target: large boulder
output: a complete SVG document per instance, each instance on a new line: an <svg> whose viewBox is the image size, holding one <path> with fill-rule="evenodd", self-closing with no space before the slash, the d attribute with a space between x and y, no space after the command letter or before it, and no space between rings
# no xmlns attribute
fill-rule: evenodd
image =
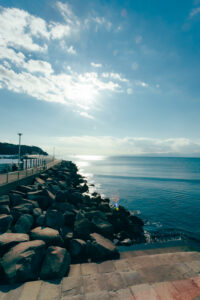
<svg viewBox="0 0 200 300"><path fill-rule="evenodd" d="M25 194L29 192L33 191L33 188L29 186L21 185L17 187L17 190L23 192L21 193L25 193Z"/></svg>
<svg viewBox="0 0 200 300"><path fill-rule="evenodd" d="M10 214L10 209L8 205L1 205L0 203L0 214Z"/></svg>
<svg viewBox="0 0 200 300"><path fill-rule="evenodd" d="M59 229L64 225L64 217L62 213L56 210L48 210L46 214L46 226L49 227L56 229L60 230Z"/></svg>
<svg viewBox="0 0 200 300"><path fill-rule="evenodd" d="M27 199L28 199L32 200L37 201L37 200L39 197L44 195L44 191L42 190L35 190L37 191L32 192L34 191L30 192L28 192L27 195Z"/></svg>
<svg viewBox="0 0 200 300"><path fill-rule="evenodd" d="M86 249L86 242L80 239L73 239L71 240L70 241L69 246L69 250L71 257L77 259L78 257L80 261L84 258Z"/></svg>
<svg viewBox="0 0 200 300"><path fill-rule="evenodd" d="M46 221L46 214L43 213L43 214L37 217L35 223L37 226L44 226Z"/></svg>
<svg viewBox="0 0 200 300"><path fill-rule="evenodd" d="M21 204L24 203L23 200L23 196L19 194L15 193L11 193L10 196L11 207L12 206L16 206Z"/></svg>
<svg viewBox="0 0 200 300"><path fill-rule="evenodd" d="M32 214L33 209L33 205L30 203L25 203L27 204L22 204L14 207L11 209L11 213L15 221L16 220L22 215L25 214Z"/></svg>
<svg viewBox="0 0 200 300"><path fill-rule="evenodd" d="M56 230L48 227L37 227L33 229L32 229L30 233L30 236L31 240L41 240L45 242L48 246L53 245L62 246L64 242L63 241L63 240L59 234L60 233Z"/></svg>
<svg viewBox="0 0 200 300"><path fill-rule="evenodd" d="M89 233L90 234L92 229L91 222L86 218L84 219L76 220L74 224L74 235L79 238L81 238L85 240L89 237Z"/></svg>
<svg viewBox="0 0 200 300"><path fill-rule="evenodd" d="M50 197L41 195L41 196L38 197L37 200L38 203L40 208L42 209L46 209L45 210L49 208L51 206L52 202L51 198Z"/></svg>
<svg viewBox="0 0 200 300"><path fill-rule="evenodd" d="M10 215L5 214L1 214L0 217L0 233L3 233L7 231L10 227L12 223L13 219L14 218Z"/></svg>
<svg viewBox="0 0 200 300"><path fill-rule="evenodd" d="M38 241L30 241L21 243L17 245L12 248L2 257L1 261L1 265L4 271L7 281L12 284L15 283L29 281L33 280L37 280L38 278L43 257L45 253L45 242L36 240Z"/></svg>
<svg viewBox="0 0 200 300"><path fill-rule="evenodd" d="M33 211L33 216L36 218L40 216L41 214L42 216L42 209L38 207L39 208L34 208Z"/></svg>
<svg viewBox="0 0 200 300"><path fill-rule="evenodd" d="M21 215L17 221L13 229L13 232L20 233L29 233L30 230L33 224L34 220L33 216L28 214L23 214L25 215Z"/></svg>
<svg viewBox="0 0 200 300"><path fill-rule="evenodd" d="M92 219L92 223L94 227L94 231L104 236L109 238L110 236L111 238L114 232L113 227L113 225L104 219L102 219L98 217Z"/></svg>
<svg viewBox="0 0 200 300"><path fill-rule="evenodd" d="M0 235L0 254L1 256L10 248L22 242L26 242L29 241L29 236L27 234L13 233L5 233Z"/></svg>
<svg viewBox="0 0 200 300"><path fill-rule="evenodd" d="M50 279L61 278L67 274L69 270L71 261L70 256L66 249L60 247L54 246L50 246L47 250L42 266L40 274L40 278L43 279Z"/></svg>
<svg viewBox="0 0 200 300"><path fill-rule="evenodd" d="M63 216L64 217L64 221L65 225L72 226L73 226L75 219L75 213L71 211L66 211Z"/></svg>
<svg viewBox="0 0 200 300"><path fill-rule="evenodd" d="M56 200L58 202L65 202L69 199L69 195L70 195L69 191L65 190L67 191L61 191L61 190L57 192L56 195L55 201Z"/></svg>
<svg viewBox="0 0 200 300"><path fill-rule="evenodd" d="M0 205L9 205L10 203L10 199L8 195L3 195L1 196L0 197Z"/></svg>
<svg viewBox="0 0 200 300"><path fill-rule="evenodd" d="M117 246L116 246L109 240L97 233L91 233L90 236L91 241L88 241L87 246L87 253L89 258L90 256L92 260L95 261L100 261L104 260L109 259L119 258L119 254Z"/></svg>

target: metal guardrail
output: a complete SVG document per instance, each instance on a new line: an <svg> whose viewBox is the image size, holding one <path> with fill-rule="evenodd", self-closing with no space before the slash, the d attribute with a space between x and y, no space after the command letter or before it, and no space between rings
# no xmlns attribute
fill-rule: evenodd
<svg viewBox="0 0 200 300"><path fill-rule="evenodd" d="M46 166L40 166L29 169L18 171L13 172L9 172L2 174L0 174L0 186L5 185L12 182L18 181L21 179L26 178L33 175L39 174L48 169L52 167L60 162L60 160L54 160L44 165Z"/></svg>

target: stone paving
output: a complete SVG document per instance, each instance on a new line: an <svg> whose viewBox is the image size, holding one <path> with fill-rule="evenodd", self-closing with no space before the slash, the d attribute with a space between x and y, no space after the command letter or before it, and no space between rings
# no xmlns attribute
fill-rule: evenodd
<svg viewBox="0 0 200 300"><path fill-rule="evenodd" d="M183 247L172 247L168 248L150 250L123 252L119 260L112 260L101 263L88 263L71 265L69 276L61 280L47 281L36 281L14 286L0 286L0 300L105 300L109 299L118 300L151 300L155 299L164 300L185 300L200 299L200 252L190 251Z"/></svg>

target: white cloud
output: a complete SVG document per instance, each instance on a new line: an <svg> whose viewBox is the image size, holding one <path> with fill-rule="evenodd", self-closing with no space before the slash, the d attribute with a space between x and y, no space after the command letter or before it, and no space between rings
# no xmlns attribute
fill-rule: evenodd
<svg viewBox="0 0 200 300"><path fill-rule="evenodd" d="M0 46L0 60L4 60L6 59L17 65L19 65L23 63L25 59L25 57L23 53L18 51L12 50L14 49L3 47L5 46Z"/></svg>
<svg viewBox="0 0 200 300"><path fill-rule="evenodd" d="M34 16L23 10L15 8L0 8L0 88L4 88L19 93L24 93L37 99L52 102L57 102L87 109L94 106L96 100L103 92L110 92L112 93L121 92L121 84L129 81L119 73L103 73L104 75L99 74L95 72L86 72L81 74L74 71L68 67L65 73L55 73L52 65L43 58L48 56L44 52L48 50L46 43L50 44L54 39L60 39L59 43L70 55L75 55L76 51L72 45L67 45L67 37L79 30L80 22L68 5L58 1L56 5L65 20L64 24L52 22L46 22L42 19ZM105 18L94 19L99 25L108 24ZM101 64L91 62L94 68L101 67ZM85 114L81 116L92 118L89 114ZM34 53L37 52L37 57Z"/></svg>
<svg viewBox="0 0 200 300"><path fill-rule="evenodd" d="M22 49L29 50L33 52L36 51L46 51L47 47L43 41L42 45L38 44L34 42L32 37L35 35L39 35L46 36L47 32L44 33L44 22L39 18L32 16L28 13L23 10L18 9L14 8L4 8L0 7L0 35L1 37L0 42L0 46L5 47L12 47L17 50ZM33 27L33 22L35 25L38 24L43 23L43 26L39 27L35 27L32 33Z"/></svg>
<svg viewBox="0 0 200 300"><path fill-rule="evenodd" d="M28 71L31 73L38 73L36 72L42 73L47 75L53 73L53 71L52 67L48 62L39 60L32 60L32 59L27 62L24 62L23 67Z"/></svg>
<svg viewBox="0 0 200 300"><path fill-rule="evenodd" d="M123 82L128 82L128 79L122 77L122 75L118 73L111 73L113 72L109 73L104 72L103 74L102 72L102 77L107 78L111 78L111 79Z"/></svg>
<svg viewBox="0 0 200 300"><path fill-rule="evenodd" d="M93 119L94 119L94 117L86 112L80 112L80 115L86 118Z"/></svg>
<svg viewBox="0 0 200 300"><path fill-rule="evenodd" d="M102 66L102 64L98 63L91 62L91 66L95 67L96 68L101 68Z"/></svg>
<svg viewBox="0 0 200 300"><path fill-rule="evenodd" d="M43 64L45 76L42 75L38 76L25 72L20 72L18 73L5 67L0 65L0 82L1 86L18 93L25 93L37 99L52 102L59 102L61 103L84 107L89 107L94 105L96 99L103 91L118 92L120 88L119 84L110 81L102 81L98 76L98 74L93 72L80 74L71 71L71 74L60 73L62 74L51 74L52 70L50 65L47 63L39 61L31 61L26 64L25 65L28 71L42 72L41 67Z"/></svg>
<svg viewBox="0 0 200 300"><path fill-rule="evenodd" d="M73 45L67 46L66 41L62 40L61 39L60 44L61 48L69 54L72 55L77 55L77 51L75 49Z"/></svg>
<svg viewBox="0 0 200 300"><path fill-rule="evenodd" d="M146 83L142 81L138 80L136 80L135 83L137 86L146 87L150 86Z"/></svg>
<svg viewBox="0 0 200 300"><path fill-rule="evenodd" d="M200 7L199 7L192 9L190 13L189 18L193 18L195 16L200 13Z"/></svg>
<svg viewBox="0 0 200 300"><path fill-rule="evenodd" d="M146 155L175 156L200 156L200 141L194 141L184 138L156 139L142 137L140 138L130 137L118 138L110 136L102 136L98 137L90 136L73 136L71 137L63 137L53 138L55 144L56 142L57 153L63 156L67 154L73 154L102 155Z"/></svg>

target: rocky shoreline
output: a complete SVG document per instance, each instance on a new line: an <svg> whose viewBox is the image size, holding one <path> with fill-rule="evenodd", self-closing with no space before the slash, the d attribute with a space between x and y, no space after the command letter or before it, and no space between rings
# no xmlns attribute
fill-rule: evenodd
<svg viewBox="0 0 200 300"><path fill-rule="evenodd" d="M120 257L119 251L117 245L124 245L128 246L135 243L144 242L143 220L133 215L123 207L119 205L118 209L112 205L109 198L103 198L97 192L90 194L86 179L79 174L76 165L69 161L62 161L61 163L45 171L35 178L32 185L24 186L19 186L14 190L10 191L9 195L0 196L0 283L17 283L40 279L51 279L60 278L68 274L71 263L76 263L89 262L93 261L98 262L110 259L115 259Z"/></svg>

